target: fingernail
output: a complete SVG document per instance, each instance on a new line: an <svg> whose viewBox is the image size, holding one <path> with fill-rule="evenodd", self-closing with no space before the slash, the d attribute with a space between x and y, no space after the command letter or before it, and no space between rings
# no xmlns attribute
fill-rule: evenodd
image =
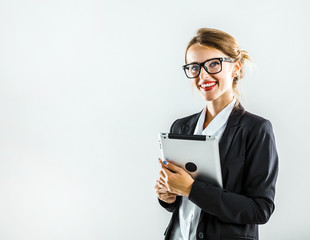
<svg viewBox="0 0 310 240"><path fill-rule="evenodd" d="M167 165L169 163L167 161L163 161L163 164Z"/></svg>

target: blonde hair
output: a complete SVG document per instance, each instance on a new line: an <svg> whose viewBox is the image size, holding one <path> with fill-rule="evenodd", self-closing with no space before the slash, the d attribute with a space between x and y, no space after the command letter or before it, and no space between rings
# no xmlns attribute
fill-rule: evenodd
<svg viewBox="0 0 310 240"><path fill-rule="evenodd" d="M231 58L235 61L240 61L241 67L239 73L233 78L233 82L232 87L236 98L239 100L239 93L237 85L239 80L244 77L245 69L245 61L252 61L249 56L248 52L244 50L240 49L240 48L235 38L223 31L217 29L207 28L202 28L197 31L197 33L188 44L185 53L185 62L187 65L187 61L186 57L188 50L192 45L197 44L208 47L214 48L222 52Z"/></svg>

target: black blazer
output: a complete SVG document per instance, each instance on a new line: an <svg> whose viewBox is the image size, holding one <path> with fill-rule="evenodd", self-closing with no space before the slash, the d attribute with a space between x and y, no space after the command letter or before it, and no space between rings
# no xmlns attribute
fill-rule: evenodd
<svg viewBox="0 0 310 240"><path fill-rule="evenodd" d="M274 210L274 205L275 187L278 171L278 157L271 123L268 120L245 111L240 104L233 109L229 117L226 127L219 143L222 172L223 185L223 189L201 181L195 178L189 197L190 200L202 209L197 230L197 239L224 240L258 240L258 224L263 224L267 222ZM199 117L201 112L178 120L171 125L170 133L187 134L193 134ZM173 204L168 204L160 200L159 201L161 205L173 214L169 224L165 232L165 239L169 239L173 225L178 216L178 208L182 199L179 195Z"/></svg>

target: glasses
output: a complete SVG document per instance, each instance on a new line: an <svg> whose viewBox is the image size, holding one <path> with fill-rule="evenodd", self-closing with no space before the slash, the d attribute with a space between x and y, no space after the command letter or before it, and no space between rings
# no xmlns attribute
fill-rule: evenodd
<svg viewBox="0 0 310 240"><path fill-rule="evenodd" d="M209 59L201 63L193 63L187 64L182 66L185 73L187 77L191 79L194 78L198 77L201 71L201 67L203 67L205 71L209 74L214 74L218 73L222 71L222 62L234 62L232 59L228 58L211 58L213 59Z"/></svg>

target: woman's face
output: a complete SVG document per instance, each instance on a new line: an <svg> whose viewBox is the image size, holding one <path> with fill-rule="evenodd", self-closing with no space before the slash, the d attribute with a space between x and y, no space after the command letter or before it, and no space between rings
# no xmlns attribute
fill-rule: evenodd
<svg viewBox="0 0 310 240"><path fill-rule="evenodd" d="M224 100L231 101L233 95L233 91L232 86L233 78L240 69L240 62L233 63L222 61L222 71L218 73L214 74L208 74L202 66L199 76L192 80L193 85L199 92L203 98L207 101ZM193 44L188 50L186 58L188 63L201 63L209 59L216 58L225 57L229 57L217 49L204 46L197 44Z"/></svg>

